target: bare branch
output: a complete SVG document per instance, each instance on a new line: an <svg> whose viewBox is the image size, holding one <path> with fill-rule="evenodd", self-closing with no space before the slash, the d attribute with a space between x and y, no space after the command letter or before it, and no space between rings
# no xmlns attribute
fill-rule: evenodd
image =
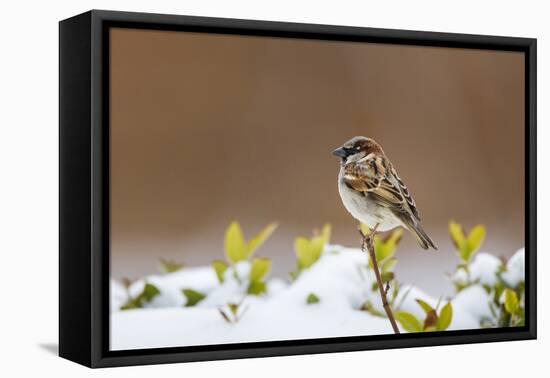
<svg viewBox="0 0 550 378"><path fill-rule="evenodd" d="M379 270L374 247L374 237L376 234L377 225L368 235L364 235L360 227L359 232L361 235L363 240L362 241L361 248L364 252L368 252L370 257L377 282L377 284L384 309L393 329L395 334L399 334L400 332L396 322L390 305L387 299L387 289L389 289L389 283L386 289L384 287Z"/></svg>

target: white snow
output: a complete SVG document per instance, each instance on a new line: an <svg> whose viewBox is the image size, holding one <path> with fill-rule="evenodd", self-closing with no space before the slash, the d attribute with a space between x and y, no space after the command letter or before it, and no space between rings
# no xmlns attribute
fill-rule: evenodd
<svg viewBox="0 0 550 378"><path fill-rule="evenodd" d="M484 252L480 252L475 255L473 260L469 265L469 275L462 269L458 270L452 277L453 282L465 284L469 282L475 282L479 280L479 283L491 286L495 284L497 278L496 274L502 264L502 261L493 255Z"/></svg>
<svg viewBox="0 0 550 378"><path fill-rule="evenodd" d="M226 273L223 284L219 283L212 267L186 268L171 274L148 276L132 284L130 288L131 295L139 295L146 281L154 285L162 292L146 308L123 311L117 310L126 299L126 293L120 284L112 281L111 350L117 350L281 340L323 338L393 333L387 318L375 316L360 309L366 301L370 301L379 312L384 312L378 292L371 290L375 275L367 268L367 255L359 250L334 245L327 248L319 260L308 269L301 272L294 282L288 282L280 278L268 279L267 292L261 296L246 295L250 263L240 263L235 267L238 275L236 280L231 267ZM481 320L491 316L488 304L490 297L481 285L475 284L459 292L451 301L453 306L453 317L449 329L479 329ZM450 299L444 298L434 298L413 286L403 285L394 304L394 311L407 311L413 313L421 322L426 315L414 299L422 299L434 308L439 302L439 309ZM479 253L470 266L471 276L482 284L493 284L501 261L487 253ZM508 261L506 279L515 282L522 277L523 249ZM240 303L239 314L243 314L238 322L228 323L220 313L220 308L227 308L227 303ZM204 293L207 297L192 307L184 307L186 299L181 292L185 287ZM308 304L307 299L311 293L320 298L318 303Z"/></svg>
<svg viewBox="0 0 550 378"><path fill-rule="evenodd" d="M337 337L357 335L391 333L391 329L387 320L382 318L375 318L363 312L339 309L324 311L318 307L302 305L298 308L284 309L264 302L263 305L257 303L246 312L240 322L233 324L226 323L217 310L212 308L195 307L191 308L147 309L132 310L113 314L111 328L111 350L216 344L317 338L324 337Z"/></svg>
<svg viewBox="0 0 550 378"><path fill-rule="evenodd" d="M491 312L489 306L490 297L486 290L481 285L473 285L466 288L459 292L452 301L453 309L453 322L450 326L457 325L457 329L474 328L478 328L481 320L491 317ZM474 319L477 326L473 327L470 323L466 326L459 324L463 322L466 315ZM458 311L461 311L465 314L458 314ZM460 321L459 323L455 324L455 320Z"/></svg>
<svg viewBox="0 0 550 378"><path fill-rule="evenodd" d="M506 271L502 273L501 277L507 284L515 288L521 281L525 281L525 250L521 249L512 256L508 261L506 265Z"/></svg>

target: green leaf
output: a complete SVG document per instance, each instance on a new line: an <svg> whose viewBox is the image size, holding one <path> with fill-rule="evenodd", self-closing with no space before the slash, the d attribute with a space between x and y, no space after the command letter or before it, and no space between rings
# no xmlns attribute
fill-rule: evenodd
<svg viewBox="0 0 550 378"><path fill-rule="evenodd" d="M493 299L497 304L499 301L499 300L502 296L505 289L505 286L503 282L499 281L496 282L494 286L494 294Z"/></svg>
<svg viewBox="0 0 550 378"><path fill-rule="evenodd" d="M485 229L483 225L476 225L471 231L468 237L468 242L470 253L470 257L479 249L485 238L486 233Z"/></svg>
<svg viewBox="0 0 550 378"><path fill-rule="evenodd" d="M224 262L220 260L216 260L212 262L212 266L215 272L219 282L222 283L224 282L224 277L225 273L228 268L228 265Z"/></svg>
<svg viewBox="0 0 550 378"><path fill-rule="evenodd" d="M374 238L374 242L375 256L378 263L382 262L386 257L386 249L384 244L379 235L375 235Z"/></svg>
<svg viewBox="0 0 550 378"><path fill-rule="evenodd" d="M381 269L382 273L390 272L393 269L397 262L397 259L392 257L393 258L388 259L382 264Z"/></svg>
<svg viewBox="0 0 550 378"><path fill-rule="evenodd" d="M322 252L324 245L324 241L322 237L318 236L313 238L309 240L303 237L299 237L295 239L294 248L297 256L298 264L299 269L303 269L308 268L316 262L319 258Z"/></svg>
<svg viewBox="0 0 550 378"><path fill-rule="evenodd" d="M471 257L472 253L469 242L465 235L463 227L459 224L453 221L449 221L449 231L450 235L455 247L458 251L459 256L463 262L468 263Z"/></svg>
<svg viewBox="0 0 550 378"><path fill-rule="evenodd" d="M459 255L462 261L466 263L468 263L472 255L471 250L469 246L468 240L464 240L458 245L458 249Z"/></svg>
<svg viewBox="0 0 550 378"><path fill-rule="evenodd" d="M321 232L321 235L323 239L324 244L328 244L330 242L331 234L331 225L327 223L327 224L324 225Z"/></svg>
<svg viewBox="0 0 550 378"><path fill-rule="evenodd" d="M460 246L466 239L464 232L464 231L461 225L453 221L449 221L449 232L451 236L451 238L455 245L455 247L459 248Z"/></svg>
<svg viewBox="0 0 550 378"><path fill-rule="evenodd" d="M421 307L426 314L427 314L434 310L428 303L420 299L415 299L415 300Z"/></svg>
<svg viewBox="0 0 550 378"><path fill-rule="evenodd" d="M383 252L381 257L379 261L381 261L393 257L394 254L403 234L403 229L399 228L394 231L386 238L384 239L383 244Z"/></svg>
<svg viewBox="0 0 550 378"><path fill-rule="evenodd" d="M183 268L183 264L175 262L176 261L166 260L161 258L159 264L160 264L160 268L163 273L172 273L180 270Z"/></svg>
<svg viewBox="0 0 550 378"><path fill-rule="evenodd" d="M252 263L249 278L250 282L262 281L265 277L269 271L271 266L271 261L267 258L255 258Z"/></svg>
<svg viewBox="0 0 550 378"><path fill-rule="evenodd" d="M402 311L394 313L395 318L407 332L422 332L422 325L415 316L410 313Z"/></svg>
<svg viewBox="0 0 550 378"><path fill-rule="evenodd" d="M320 300L314 293L310 293L307 297L306 301L308 305L309 304L315 304L320 302Z"/></svg>
<svg viewBox="0 0 550 378"><path fill-rule="evenodd" d="M248 294L255 295L260 295L266 292L266 285L264 282L260 281L251 281L248 287L247 292Z"/></svg>
<svg viewBox="0 0 550 378"><path fill-rule="evenodd" d="M458 223L451 221L449 224L449 232L453 241L453 242L459 253L461 260L468 263L477 250L478 250L483 242L486 233L483 225L478 225L473 228L466 238L464 230Z"/></svg>
<svg viewBox="0 0 550 378"><path fill-rule="evenodd" d="M371 230L370 229L366 224L362 223L361 222L359 226L361 231L365 236L366 236L370 234Z"/></svg>
<svg viewBox="0 0 550 378"><path fill-rule="evenodd" d="M146 283L144 287L143 291L138 297L140 300L140 302L151 302L154 297L160 294L160 293L159 289L155 286L149 283Z"/></svg>
<svg viewBox="0 0 550 378"><path fill-rule="evenodd" d="M194 306L205 298L205 295L199 292L192 289L183 289L182 292L185 296L187 300L185 304L185 307L189 307Z"/></svg>
<svg viewBox="0 0 550 378"><path fill-rule="evenodd" d="M246 246L243 233L241 228L238 222L234 221L229 226L226 231L224 243L226 256L228 260L232 263L236 263L246 259L248 255L247 251L248 247Z"/></svg>
<svg viewBox="0 0 550 378"><path fill-rule="evenodd" d="M504 305L505 309L510 315L514 315L518 312L519 308L519 303L517 295L514 291L508 288L506 288L503 293L504 299Z"/></svg>
<svg viewBox="0 0 550 378"><path fill-rule="evenodd" d="M381 274L381 279L383 283L385 283L389 282L394 279L395 276L393 272L386 272Z"/></svg>
<svg viewBox="0 0 550 378"><path fill-rule="evenodd" d="M302 270L308 268L316 262L320 257L324 249L325 245L329 242L331 233L331 228L330 224L325 224L320 232L314 229L314 236L310 239L303 237L297 237L294 242L294 248L297 259L297 271L291 275L296 278Z"/></svg>
<svg viewBox="0 0 550 378"><path fill-rule="evenodd" d="M451 323L452 319L453 311L452 306L450 302L448 302L441 310L437 321L436 328L437 331L443 331L447 329Z"/></svg>
<svg viewBox="0 0 550 378"><path fill-rule="evenodd" d="M396 229L385 238L381 239L379 235L375 235L374 240L374 245L376 258L379 263L381 263L387 259L391 259L394 255L398 244L402 237L403 231L402 229Z"/></svg>
<svg viewBox="0 0 550 378"><path fill-rule="evenodd" d="M248 243L246 253L246 258L248 258L268 239L276 229L279 225L276 223L272 223L263 228L259 233L252 237Z"/></svg>

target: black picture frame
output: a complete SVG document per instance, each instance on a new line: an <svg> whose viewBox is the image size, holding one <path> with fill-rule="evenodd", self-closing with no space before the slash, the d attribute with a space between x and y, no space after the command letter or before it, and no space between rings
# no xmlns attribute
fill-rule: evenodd
<svg viewBox="0 0 550 378"><path fill-rule="evenodd" d="M59 83L60 167L59 282L59 356L90 367L101 367L288 355L487 342L535 339L537 326L536 307L536 39L396 30L213 18L93 10L59 22ZM525 179L526 195L525 212L526 282L526 323L525 327L451 331L417 334L386 335L306 340L282 341L118 351L109 351L109 153L108 32L111 27L166 30L343 41L517 51L525 54Z"/></svg>

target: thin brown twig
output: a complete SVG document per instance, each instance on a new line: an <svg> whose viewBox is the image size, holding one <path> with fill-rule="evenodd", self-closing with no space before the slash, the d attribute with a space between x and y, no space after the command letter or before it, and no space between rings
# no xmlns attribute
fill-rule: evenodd
<svg viewBox="0 0 550 378"><path fill-rule="evenodd" d="M377 284L384 309L393 329L395 334L399 334L400 332L396 322L390 305L387 300L386 291L383 284L377 262L375 252L374 245L373 241L376 234L377 225L369 234L370 235L365 235L359 226L359 232L361 235L363 240L362 241L361 248L364 252L368 252L372 262L373 268L377 282ZM364 250L366 246L367 251Z"/></svg>

